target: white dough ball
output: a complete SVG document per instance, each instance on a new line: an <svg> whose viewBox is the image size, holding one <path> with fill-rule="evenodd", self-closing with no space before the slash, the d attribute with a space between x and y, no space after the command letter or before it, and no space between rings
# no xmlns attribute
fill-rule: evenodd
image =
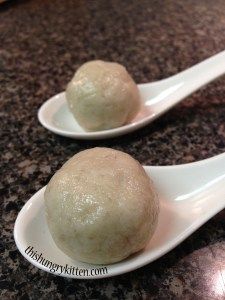
<svg viewBox="0 0 225 300"><path fill-rule="evenodd" d="M117 63L107 62L98 60L85 63L79 68L68 85L66 91L66 97L70 110L80 126L89 131L104 130L121 126L130 121L134 118L140 109L140 104L141 106L139 91L136 84L123 66Z"/></svg>
<svg viewBox="0 0 225 300"><path fill-rule="evenodd" d="M59 171L57 171L48 184L45 193L45 201L47 221L52 236L57 246L65 253L72 258L81 261L96 264L107 264L117 262L144 248L154 233L157 223L159 208L158 199L151 181L145 172L144 168L134 159L129 155L120 151L107 148L94 148L80 152L67 161Z"/></svg>

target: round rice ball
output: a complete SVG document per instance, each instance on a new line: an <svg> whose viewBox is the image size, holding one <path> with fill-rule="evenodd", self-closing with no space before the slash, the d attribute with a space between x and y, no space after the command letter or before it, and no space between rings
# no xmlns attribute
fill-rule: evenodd
<svg viewBox="0 0 225 300"><path fill-rule="evenodd" d="M96 131L109 129L121 126L132 120L136 115L140 109L141 104L139 92L136 84L123 66L117 63L107 62L97 60L85 63L79 68L72 79L69 83L66 89L66 97L69 108L79 125L88 131Z"/></svg>
<svg viewBox="0 0 225 300"><path fill-rule="evenodd" d="M45 193L45 203L47 220L50 232L56 244L62 251L75 260L96 264L104 264L115 263L144 248L154 233L157 223L159 208L158 198L152 182L145 172L144 168L134 159L129 155L120 151L107 148L95 148L83 151L75 155L63 165L61 169L57 171L48 184Z"/></svg>

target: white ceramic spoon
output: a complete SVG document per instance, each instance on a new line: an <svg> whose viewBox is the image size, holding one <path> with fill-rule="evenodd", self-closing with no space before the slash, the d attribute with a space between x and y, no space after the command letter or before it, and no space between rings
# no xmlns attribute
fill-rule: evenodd
<svg viewBox="0 0 225 300"><path fill-rule="evenodd" d="M74 274L68 274L62 273L60 268L54 273L65 277L93 279L113 276L134 270L155 260L171 250L180 243L202 225L225 207L225 153L215 157L197 162L188 164L173 166L161 166L145 167L146 172L150 175L154 182L160 198L160 212L158 225L153 237L145 249L123 261L111 265L103 266L86 264L73 260L63 253L55 244L49 232L45 217L44 208L44 193L45 187L40 190L24 205L17 218L14 229L14 236L18 249L27 260L39 268L50 273L50 265L44 266L30 257L25 251L28 246L33 247L33 251L50 261L59 265L72 267L80 269ZM86 271L79 271L84 268Z"/></svg>
<svg viewBox="0 0 225 300"><path fill-rule="evenodd" d="M56 95L45 102L38 111L38 117L40 122L44 127L57 134L71 138L82 139L99 139L115 137L131 132L148 124L160 116L193 92L225 73L225 51L223 51L218 54L178 74L166 79L151 83L141 84L138 85L143 103L143 108L134 120L129 124L113 129L94 132L87 132L82 129L75 120L68 108L65 96L65 92Z"/></svg>

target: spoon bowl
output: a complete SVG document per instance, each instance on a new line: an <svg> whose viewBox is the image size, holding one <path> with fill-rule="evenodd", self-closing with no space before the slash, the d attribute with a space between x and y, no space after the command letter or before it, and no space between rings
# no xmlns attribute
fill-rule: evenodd
<svg viewBox="0 0 225 300"><path fill-rule="evenodd" d="M116 128L102 131L88 132L81 128L74 118L67 105L65 94L65 92L60 93L47 100L40 108L38 112L38 119L43 126L54 133L64 136L77 139L99 139L110 138L126 134L134 131L150 123L184 99L192 93L225 73L225 51L223 51L210 58L178 74L166 79L151 83L139 84L138 86L143 104L142 108L136 117L129 124Z"/></svg>
<svg viewBox="0 0 225 300"><path fill-rule="evenodd" d="M120 262L106 266L100 265L93 265L73 260L61 251L55 244L48 229L45 216L44 203L44 195L45 187L40 190L33 196L28 201L21 210L16 220L14 230L14 238L17 246L22 255L30 262L37 267L45 271L58 275L66 277L82 279L101 278L113 276L125 273L134 270L147 264L157 259L175 247L190 235L202 225L220 211L225 208L225 153L212 158L193 163L174 166L149 166L145 167L146 173L151 177L158 192L160 201L160 211L158 224L155 233L145 249Z"/></svg>

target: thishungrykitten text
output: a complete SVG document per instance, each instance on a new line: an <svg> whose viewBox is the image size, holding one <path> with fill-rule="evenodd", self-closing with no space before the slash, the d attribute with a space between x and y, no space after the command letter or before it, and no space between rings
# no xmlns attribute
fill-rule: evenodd
<svg viewBox="0 0 225 300"><path fill-rule="evenodd" d="M25 251L26 254L32 258L32 260L36 261L42 265L49 269L50 272L55 273L59 275L64 275L85 276L93 276L103 275L108 273L107 267L102 267L90 269L85 269L67 265L63 266L53 262L43 257L42 253L37 253L32 246L28 246Z"/></svg>

